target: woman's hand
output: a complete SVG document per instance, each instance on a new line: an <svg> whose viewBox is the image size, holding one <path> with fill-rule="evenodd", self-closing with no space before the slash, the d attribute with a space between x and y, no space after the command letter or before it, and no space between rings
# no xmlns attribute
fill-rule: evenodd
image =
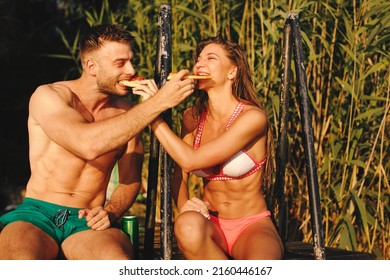
<svg viewBox="0 0 390 280"><path fill-rule="evenodd" d="M199 198L193 197L184 204L180 209L180 214L189 211L195 211L203 215L205 218L210 219L210 217L208 207L208 203L201 200Z"/></svg>

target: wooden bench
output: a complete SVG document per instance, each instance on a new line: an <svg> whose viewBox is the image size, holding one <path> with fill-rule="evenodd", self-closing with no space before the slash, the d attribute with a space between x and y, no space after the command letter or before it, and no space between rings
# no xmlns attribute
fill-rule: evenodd
<svg viewBox="0 0 390 280"><path fill-rule="evenodd" d="M139 236L140 237L139 244L139 259L163 260L160 236L160 223L156 223L154 237L153 252L145 252L144 247L144 240L145 234L144 221L144 217L139 217L140 224L139 231L140 229ZM314 260L313 248L313 244L299 241L289 241L285 243L285 249L284 260ZM336 248L325 247L326 260L374 260L375 256L374 254L352 251ZM176 239L173 234L172 239L172 260L183 260L184 256L178 247Z"/></svg>

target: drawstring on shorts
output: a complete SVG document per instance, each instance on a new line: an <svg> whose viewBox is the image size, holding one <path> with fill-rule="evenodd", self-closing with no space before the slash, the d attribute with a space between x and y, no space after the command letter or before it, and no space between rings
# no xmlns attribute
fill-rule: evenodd
<svg viewBox="0 0 390 280"><path fill-rule="evenodd" d="M63 226L66 222L69 214L71 214L71 212L67 209L59 209L56 214L53 218L53 221L57 227L63 231Z"/></svg>

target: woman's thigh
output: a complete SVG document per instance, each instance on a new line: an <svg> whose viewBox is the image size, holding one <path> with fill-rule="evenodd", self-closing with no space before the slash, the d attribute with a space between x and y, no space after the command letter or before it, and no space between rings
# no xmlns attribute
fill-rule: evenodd
<svg viewBox="0 0 390 280"><path fill-rule="evenodd" d="M235 242L232 249L233 259L282 259L283 255L283 244L279 236L277 231L270 218L266 218L262 220L254 223L245 228L245 229L240 235Z"/></svg>

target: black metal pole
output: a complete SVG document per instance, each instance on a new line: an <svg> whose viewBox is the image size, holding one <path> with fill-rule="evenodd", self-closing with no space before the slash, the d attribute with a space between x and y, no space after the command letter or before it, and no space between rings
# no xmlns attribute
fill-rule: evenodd
<svg viewBox="0 0 390 280"><path fill-rule="evenodd" d="M283 51L283 75L282 80L283 80L280 97L279 133L278 142L278 151L276 155L276 175L275 186L273 194L274 199L277 204L277 215L276 221L280 235L283 240L287 240L288 225L287 220L287 215L288 207L287 207L284 195L285 189L284 185L285 177L285 170L288 159L288 138L287 134L288 128L288 117L290 94L290 89L289 85L291 78L291 71L290 67L291 63L291 24L284 24Z"/></svg>
<svg viewBox="0 0 390 280"><path fill-rule="evenodd" d="M172 253L172 184L172 179L173 161L167 152L161 146L161 166L160 171L161 177L160 181L161 185L161 205L160 209L161 217L161 231L160 235L161 245L161 253L162 259L167 260L171 259ZM156 72L156 76L159 76L158 85L160 87L166 83L168 75L172 70L172 38L171 25L172 15L170 5L162 5L160 8L158 24L158 37L157 52L158 58ZM172 124L172 115L171 110L168 110L161 115L170 128Z"/></svg>
<svg viewBox="0 0 390 280"><path fill-rule="evenodd" d="M169 156L160 145L158 140L151 131L148 185L146 207L144 255L147 260L153 258L154 248L155 221L159 162L160 151L161 153L161 200L161 247L163 259L171 259L171 242L172 230L171 219L172 215L171 200L171 171L172 161ZM157 58L154 77L156 83L159 88L163 86L167 80L168 75L171 71L171 66L172 54L171 48L172 44L171 33L171 9L169 5L162 5L160 8L158 23L157 48ZM163 119L171 126L171 110L168 110L162 114Z"/></svg>
<svg viewBox="0 0 390 280"><path fill-rule="evenodd" d="M157 191L158 173L159 157L159 142L151 130L150 147L150 153L148 171L148 183L146 203L145 233L144 242L144 255L145 259L153 259L153 253L155 226L156 207Z"/></svg>
<svg viewBox="0 0 390 280"><path fill-rule="evenodd" d="M310 117L311 115L307 90L306 80L306 76L303 58L302 41L298 16L294 13L290 13L287 20L291 24L293 39L295 64L297 79L297 84L300 101L301 120L303 129L303 138L305 150L305 156L306 170L308 182L308 188L310 208L314 250L314 255L315 259L325 259L325 255L323 235L320 201L319 189L315 156L314 144L312 128Z"/></svg>

